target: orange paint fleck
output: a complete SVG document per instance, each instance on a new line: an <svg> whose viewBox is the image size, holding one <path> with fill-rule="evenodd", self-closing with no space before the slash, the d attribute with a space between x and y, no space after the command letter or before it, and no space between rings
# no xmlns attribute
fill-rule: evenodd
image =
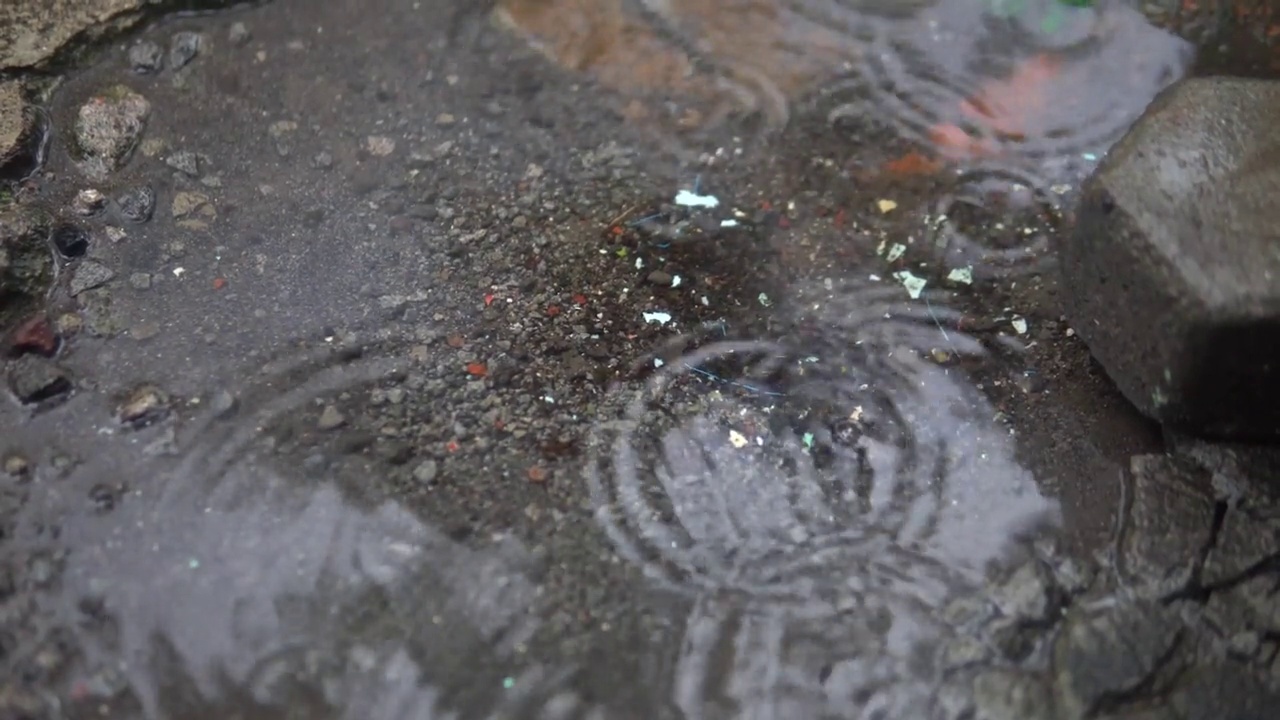
<svg viewBox="0 0 1280 720"><path fill-rule="evenodd" d="M474 376L481 377L487 375L487 367L484 363L478 362L471 362L466 365L466 369L468 373Z"/></svg>
<svg viewBox="0 0 1280 720"><path fill-rule="evenodd" d="M528 479L534 483L543 483L548 479L549 473L546 469L540 466L532 466L527 470Z"/></svg>

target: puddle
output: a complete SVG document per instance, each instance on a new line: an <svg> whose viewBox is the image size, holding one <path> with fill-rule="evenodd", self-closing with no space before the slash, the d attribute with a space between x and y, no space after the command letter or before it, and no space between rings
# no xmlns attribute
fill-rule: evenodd
<svg viewBox="0 0 1280 720"><path fill-rule="evenodd" d="M776 129L819 94L832 121L845 117L873 117L946 159L967 160L997 157L1006 162L1038 163L1080 154L1100 154L1136 119L1152 96L1186 72L1194 54L1191 44L1152 25L1124 2L1082 7L1057 1L925 0L904 3L743 1L728 5L698 0L592 3L589 10L574 1L504 0L497 15L549 59L629 98L633 120L650 119L667 103L682 129L711 126L731 116L757 114Z"/></svg>
<svg viewBox="0 0 1280 720"><path fill-rule="evenodd" d="M676 700L688 717L877 716L938 718L943 649L959 630L938 617L950 602L979 595L986 571L1018 540L1050 528L1055 508L1015 459L1010 434L959 368L937 364L935 357L979 359L985 353L980 342L960 331L939 297L910 305L899 288L853 286L835 290L818 299L797 291L778 314L791 319L775 340L729 340L717 326L643 362L651 375L643 387L618 399L620 417L602 423L598 458L589 477L596 514L621 556L663 587L698 598L685 630Z"/></svg>
<svg viewBox="0 0 1280 720"><path fill-rule="evenodd" d="M49 214L23 241L48 258L18 343L6 345L0 462L0 669L0 712L26 717L605 718L1061 718L1054 697L1101 719L1158 703L1175 656L1214 677L1262 677L1265 634L1247 672L1197 652L1222 638L1167 613L1144 613L1113 585L1105 552L1127 503L1119 481L1131 458L1161 442L1094 369L1056 307L1051 245L1067 225L1075 186L1158 90L1189 70L1193 48L1123 3L833 0L499 0L495 16L452 1L275 3L171 19L103 47L91 66L71 72L40 111L39 171L15 185L5 207ZM130 136L111 138L92 177L73 150L78 119L109 106ZM1124 549L1150 569L1166 559L1132 522ZM1113 679L1089 670L1140 655Z"/></svg>

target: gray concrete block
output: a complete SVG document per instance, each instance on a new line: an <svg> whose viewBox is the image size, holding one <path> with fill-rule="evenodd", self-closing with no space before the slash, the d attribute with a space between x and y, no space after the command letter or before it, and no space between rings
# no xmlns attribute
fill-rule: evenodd
<svg viewBox="0 0 1280 720"><path fill-rule="evenodd" d="M1280 437L1280 82L1231 78L1204 78L1182 81L1162 93L1109 154L1083 188L1075 230L1061 248L1060 259L1067 313L1072 325L1126 397L1145 414L1168 426L1210 437L1261 439Z"/></svg>

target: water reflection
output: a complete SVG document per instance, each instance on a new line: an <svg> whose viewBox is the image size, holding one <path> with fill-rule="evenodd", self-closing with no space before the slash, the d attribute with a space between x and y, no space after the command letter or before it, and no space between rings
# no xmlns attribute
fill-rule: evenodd
<svg viewBox="0 0 1280 720"><path fill-rule="evenodd" d="M266 429L324 392L358 386L399 371L401 359L368 351L344 351L284 362L239 394L239 404L219 403L182 435L180 459L107 515L89 516L67 526L65 541L77 550L68 557L63 584L68 618L75 618L86 671L72 683L71 696L87 701L137 703L140 716L151 718L218 716L217 708L266 718L305 710L306 717L387 720L469 717L577 717L591 709L558 689L558 678L539 672L524 679L506 677L520 664L517 653L538 626L530 611L538 590L529 576L531 561L518 542L508 537L477 550L463 546L396 503L374 499L358 501L331 481L319 481L275 458Z"/></svg>
<svg viewBox="0 0 1280 720"><path fill-rule="evenodd" d="M1150 24L1141 14L1125 3L1100 3L1090 7L1068 7L1057 0L996 4L983 0L942 0L920 14L916 21L878 33L875 45L845 79L831 84L832 93L851 92L855 99L833 111L832 116L872 113L885 117L903 133L945 155L963 159L1002 156L1010 161L1047 159L1082 153L1102 154L1135 119L1155 94L1185 73L1193 57L1192 45Z"/></svg>
<svg viewBox="0 0 1280 720"><path fill-rule="evenodd" d="M786 330L771 340L735 341L708 336L690 339L647 362L654 371L637 391L618 397L619 416L600 428L590 480L597 516L620 554L664 587L697 598L683 650L678 699L688 717L935 717L929 709L938 695L937 647L952 630L937 615L950 600L976 593L988 564L999 559L1012 541L1053 514L1053 504L1040 495L1030 475L1017 464L1009 432L994 422L994 412L961 371L946 364L985 354L981 342L962 333L940 297L907 304L900 288L842 288L816 293L799 292L793 307L780 309ZM830 715L812 715L813 708L828 708Z"/></svg>
<svg viewBox="0 0 1280 720"><path fill-rule="evenodd" d="M876 0L650 0L583 3L578 0L502 0L497 17L551 60L631 99L627 113L641 121L669 113L682 128L707 128L731 114L762 114L775 128L783 125L816 89L834 121L843 117L878 118L937 154L959 160L999 157L1037 161L1082 153L1101 153L1138 116L1155 93L1184 74L1194 54L1191 44L1152 25L1128 3L1110 2L1081 7L1056 0L921 0L895 3Z"/></svg>

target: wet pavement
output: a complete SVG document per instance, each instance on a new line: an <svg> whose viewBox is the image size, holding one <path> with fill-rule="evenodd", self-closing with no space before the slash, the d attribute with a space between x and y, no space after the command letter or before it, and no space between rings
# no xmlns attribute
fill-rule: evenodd
<svg viewBox="0 0 1280 720"><path fill-rule="evenodd" d="M1121 3L1078 9L1051 2L822 3L506 2L281 0L259 6L163 19L97 46L78 63L28 77L40 172L12 185L0 200L4 282L6 401L0 404L0 717L615 718L1266 718L1280 691L1280 531L1267 452L1166 437L1127 405L1062 318L1052 250L1081 180L1160 88L1193 70L1194 46ZM1262 45L1248 48L1250 73L1269 73Z"/></svg>

